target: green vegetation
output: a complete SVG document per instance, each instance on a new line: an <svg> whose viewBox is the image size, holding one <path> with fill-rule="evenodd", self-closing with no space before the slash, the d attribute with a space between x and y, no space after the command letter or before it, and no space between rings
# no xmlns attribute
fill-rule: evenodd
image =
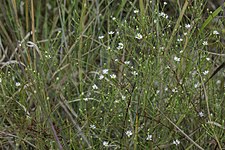
<svg viewBox="0 0 225 150"><path fill-rule="evenodd" d="M1 1L0 10L0 149L61 149L75 150L82 149L145 149L217 149L221 150L225 148L225 80L224 63L225 59L224 42L224 17L222 3L217 6L211 1L198 0L194 1L181 1L169 0L165 2L157 0L148 1L140 0L129 1L125 0L91 0L72 1L52 0L13 0L9 1ZM217 8L208 10L209 3Z"/></svg>

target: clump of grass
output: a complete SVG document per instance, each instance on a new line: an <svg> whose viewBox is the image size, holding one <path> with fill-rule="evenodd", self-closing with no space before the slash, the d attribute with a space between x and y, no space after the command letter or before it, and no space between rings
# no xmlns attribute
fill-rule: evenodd
<svg viewBox="0 0 225 150"><path fill-rule="evenodd" d="M80 2L56 1L49 1L44 4L38 1L21 1L2 2L0 16L0 55L0 91L1 121L0 125L1 147L5 149L120 149L219 149L225 148L224 129L224 66L223 31L219 29L223 24L223 18L217 18L224 7L219 8L212 13L203 11L206 5L203 1L197 1L190 3L189 1L181 2L138 1L117 3L117 1L85 1ZM174 15L168 10L172 9L179 15ZM201 17L209 15L208 19Z"/></svg>

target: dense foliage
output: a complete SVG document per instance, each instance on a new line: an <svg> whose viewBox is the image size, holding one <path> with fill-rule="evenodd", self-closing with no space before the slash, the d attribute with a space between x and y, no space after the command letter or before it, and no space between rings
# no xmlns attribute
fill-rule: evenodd
<svg viewBox="0 0 225 150"><path fill-rule="evenodd" d="M165 1L155 0L148 1L140 0L129 1L125 0L94 0L90 1L86 0L13 0L9 1L1 1L0 8L0 142L0 149L130 149L225 149L225 83L224 18L222 1L206 1L202 0L190 1L181 1L169 0Z"/></svg>

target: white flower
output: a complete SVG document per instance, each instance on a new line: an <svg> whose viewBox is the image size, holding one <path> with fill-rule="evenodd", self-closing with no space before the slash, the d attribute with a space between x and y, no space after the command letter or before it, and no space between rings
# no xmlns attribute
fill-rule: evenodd
<svg viewBox="0 0 225 150"><path fill-rule="evenodd" d="M208 44L208 42L207 41L203 41L202 45L203 44L205 46L209 45Z"/></svg>
<svg viewBox="0 0 225 150"><path fill-rule="evenodd" d="M92 124L93 125L90 125L91 130L92 129L96 129L96 126Z"/></svg>
<svg viewBox="0 0 225 150"><path fill-rule="evenodd" d="M130 63L130 61L125 61L124 64L129 65Z"/></svg>
<svg viewBox="0 0 225 150"><path fill-rule="evenodd" d="M115 33L113 31L109 31L108 34L111 35Z"/></svg>
<svg viewBox="0 0 225 150"><path fill-rule="evenodd" d="M176 40L179 42L182 42L183 40L184 39L180 38Z"/></svg>
<svg viewBox="0 0 225 150"><path fill-rule="evenodd" d="M206 70L202 73L205 75L207 75L209 72L210 71Z"/></svg>
<svg viewBox="0 0 225 150"><path fill-rule="evenodd" d="M139 74L135 71L132 71L131 74L135 76Z"/></svg>
<svg viewBox="0 0 225 150"><path fill-rule="evenodd" d="M0 77L0 82L1 84L2 80Z"/></svg>
<svg viewBox="0 0 225 150"><path fill-rule="evenodd" d="M102 36L99 36L98 39L103 39L104 38L103 34Z"/></svg>
<svg viewBox="0 0 225 150"><path fill-rule="evenodd" d="M179 62L180 60L180 58L176 56L174 58L175 61Z"/></svg>
<svg viewBox="0 0 225 150"><path fill-rule="evenodd" d="M160 90L158 90L157 89L156 94L159 94L160 92Z"/></svg>
<svg viewBox="0 0 225 150"><path fill-rule="evenodd" d="M210 61L210 58L206 58L207 61Z"/></svg>
<svg viewBox="0 0 225 150"><path fill-rule="evenodd" d="M214 35L219 35L219 32L215 30L213 32Z"/></svg>
<svg viewBox="0 0 225 150"><path fill-rule="evenodd" d="M160 47L159 49L163 51L164 49L164 47Z"/></svg>
<svg viewBox="0 0 225 150"><path fill-rule="evenodd" d="M110 50L111 49L109 45L106 50Z"/></svg>
<svg viewBox="0 0 225 150"><path fill-rule="evenodd" d="M95 90L99 89L98 88L96 84L95 84L91 87Z"/></svg>
<svg viewBox="0 0 225 150"><path fill-rule="evenodd" d="M121 101L117 99L117 100L114 101L114 103L119 103Z"/></svg>
<svg viewBox="0 0 225 150"><path fill-rule="evenodd" d="M177 93L178 91L176 87L173 89L172 90L173 93Z"/></svg>
<svg viewBox="0 0 225 150"><path fill-rule="evenodd" d="M113 79L117 78L116 77L116 76L117 75L113 74L109 76Z"/></svg>
<svg viewBox="0 0 225 150"><path fill-rule="evenodd" d="M126 98L126 96L122 95L122 100L125 100Z"/></svg>
<svg viewBox="0 0 225 150"><path fill-rule="evenodd" d="M150 135L148 133L146 140L149 141L147 140L152 140L152 135Z"/></svg>
<svg viewBox="0 0 225 150"><path fill-rule="evenodd" d="M114 17L112 17L113 22L115 20L117 19Z"/></svg>
<svg viewBox="0 0 225 150"><path fill-rule="evenodd" d="M118 45L117 49L119 50L123 49L124 46L123 43L118 43Z"/></svg>
<svg viewBox="0 0 225 150"><path fill-rule="evenodd" d="M164 87L166 88L163 90L168 91L168 87Z"/></svg>
<svg viewBox="0 0 225 150"><path fill-rule="evenodd" d="M160 16L166 19L168 18L168 15L163 12L159 13L159 15Z"/></svg>
<svg viewBox="0 0 225 150"><path fill-rule="evenodd" d="M134 10L135 15L137 13L139 13L139 10Z"/></svg>
<svg viewBox="0 0 225 150"><path fill-rule="evenodd" d="M102 74L108 74L109 69L108 71L108 69L103 69L102 72Z"/></svg>
<svg viewBox="0 0 225 150"><path fill-rule="evenodd" d="M167 2L162 3L165 5L167 5Z"/></svg>
<svg viewBox="0 0 225 150"><path fill-rule="evenodd" d="M88 101L88 98L83 98L84 101Z"/></svg>
<svg viewBox="0 0 225 150"><path fill-rule="evenodd" d="M204 117L204 113L203 112L199 112L199 116L202 117Z"/></svg>
<svg viewBox="0 0 225 150"><path fill-rule="evenodd" d="M194 88L198 88L200 84L199 85L199 81L198 83L194 84Z"/></svg>
<svg viewBox="0 0 225 150"><path fill-rule="evenodd" d="M101 76L100 74L98 79L101 80L104 78L104 75L101 74Z"/></svg>
<svg viewBox="0 0 225 150"><path fill-rule="evenodd" d="M103 146L108 147L109 146L109 142L107 141L103 141Z"/></svg>
<svg viewBox="0 0 225 150"><path fill-rule="evenodd" d="M173 141L173 144L177 145L176 146L180 144L180 141L177 139Z"/></svg>
<svg viewBox="0 0 225 150"><path fill-rule="evenodd" d="M185 24L185 28L189 29L191 26L190 24Z"/></svg>
<svg viewBox="0 0 225 150"><path fill-rule="evenodd" d="M137 36L136 34L135 38L140 40L141 39L144 37L139 33L137 33Z"/></svg>
<svg viewBox="0 0 225 150"><path fill-rule="evenodd" d="M131 130L127 130L129 131L125 131L127 132L125 134L129 137L133 135L131 134L133 134Z"/></svg>
<svg viewBox="0 0 225 150"><path fill-rule="evenodd" d="M22 85L18 82L16 82L16 86L18 87Z"/></svg>

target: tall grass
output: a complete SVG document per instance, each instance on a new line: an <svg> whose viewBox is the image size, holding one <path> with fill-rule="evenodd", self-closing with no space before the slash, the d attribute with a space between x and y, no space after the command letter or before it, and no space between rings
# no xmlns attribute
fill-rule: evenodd
<svg viewBox="0 0 225 150"><path fill-rule="evenodd" d="M224 105L225 101L224 46L223 30L224 20L222 14L223 6L211 12L207 9L207 4L204 0L194 1L167 1L167 3L158 0L150 1L137 0L133 1L91 1L55 1L14 0L10 1L3 1L0 7L0 68L0 105L1 109L0 118L0 149L221 149L225 148Z"/></svg>

